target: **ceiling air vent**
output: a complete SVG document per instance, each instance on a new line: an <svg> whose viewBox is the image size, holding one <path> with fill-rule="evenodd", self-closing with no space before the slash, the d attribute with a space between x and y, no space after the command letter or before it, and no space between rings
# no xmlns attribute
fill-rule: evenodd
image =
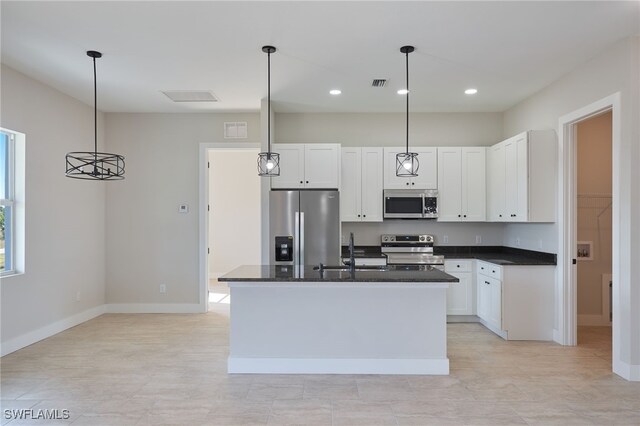
<svg viewBox="0 0 640 426"><path fill-rule="evenodd" d="M372 83L372 87L385 87L387 83L387 79L373 79Z"/></svg>
<svg viewBox="0 0 640 426"><path fill-rule="evenodd" d="M163 91L161 92L174 102L217 102L220 100L210 91L191 91L178 90L174 91Z"/></svg>

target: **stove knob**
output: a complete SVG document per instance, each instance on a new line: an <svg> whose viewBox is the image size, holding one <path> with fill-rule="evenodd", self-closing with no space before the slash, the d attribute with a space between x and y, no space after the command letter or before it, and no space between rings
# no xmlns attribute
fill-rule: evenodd
<svg viewBox="0 0 640 426"><path fill-rule="evenodd" d="M384 236L383 239L383 241L388 241L389 239L389 237L388 236Z"/></svg>
<svg viewBox="0 0 640 426"><path fill-rule="evenodd" d="M422 243L423 242L425 241L425 236L420 236L419 239Z"/></svg>

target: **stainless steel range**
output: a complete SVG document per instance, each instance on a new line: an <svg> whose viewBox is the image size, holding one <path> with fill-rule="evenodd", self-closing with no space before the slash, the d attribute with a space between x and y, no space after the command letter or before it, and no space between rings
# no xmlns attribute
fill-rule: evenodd
<svg viewBox="0 0 640 426"><path fill-rule="evenodd" d="M387 264L411 270L425 270L431 267L442 270L444 270L444 256L433 254L434 236L424 234L416 235L390 235L386 234L381 236L381 250L387 257Z"/></svg>

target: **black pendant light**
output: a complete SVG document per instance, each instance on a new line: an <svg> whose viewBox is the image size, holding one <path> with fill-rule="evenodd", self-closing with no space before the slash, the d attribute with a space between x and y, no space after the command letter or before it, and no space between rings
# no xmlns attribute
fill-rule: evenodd
<svg viewBox="0 0 640 426"><path fill-rule="evenodd" d="M268 138L268 147L267 152L262 152L258 154L258 159L257 163L258 167L258 175L262 177L271 177L280 175L280 157L278 153L271 152L270 134L270 124L271 120L270 111L270 55L276 51L276 48L272 46L263 46L261 51L267 53L268 59L268 116L267 114L268 130L267 136Z"/></svg>
<svg viewBox="0 0 640 426"><path fill-rule="evenodd" d="M95 51L86 51L87 55L93 59L94 81L94 152L70 152L66 154L66 176L72 178L90 180L120 180L124 179L124 166L125 168L124 156L116 154L97 152L97 92L96 69L96 58L102 57L102 53Z"/></svg>
<svg viewBox="0 0 640 426"><path fill-rule="evenodd" d="M418 154L414 152L409 152L409 78L408 55L415 50L413 46L404 46L400 48L400 52L405 54L406 60L406 139L406 148L405 152L396 154L396 175L399 177L414 177L418 176L419 163L418 158Z"/></svg>

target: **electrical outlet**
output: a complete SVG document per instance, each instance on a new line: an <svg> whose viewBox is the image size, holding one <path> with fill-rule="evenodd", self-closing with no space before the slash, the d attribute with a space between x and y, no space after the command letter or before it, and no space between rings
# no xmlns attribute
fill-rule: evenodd
<svg viewBox="0 0 640 426"><path fill-rule="evenodd" d="M159 289L159 290L161 294L165 294L166 292L166 284L160 284Z"/></svg>
<svg viewBox="0 0 640 426"><path fill-rule="evenodd" d="M445 244L449 242L449 238L448 235L444 235L443 238L443 243L445 243Z"/></svg>
<svg viewBox="0 0 640 426"><path fill-rule="evenodd" d="M481 244L482 240L481 236L480 235L476 235L476 236L475 240L476 244Z"/></svg>
<svg viewBox="0 0 640 426"><path fill-rule="evenodd" d="M77 302L81 301L81 293L82 292L78 291L76 293L76 301L79 301Z"/></svg>
<svg viewBox="0 0 640 426"><path fill-rule="evenodd" d="M516 237L515 241L515 245L518 246L520 246L520 238L518 237Z"/></svg>

